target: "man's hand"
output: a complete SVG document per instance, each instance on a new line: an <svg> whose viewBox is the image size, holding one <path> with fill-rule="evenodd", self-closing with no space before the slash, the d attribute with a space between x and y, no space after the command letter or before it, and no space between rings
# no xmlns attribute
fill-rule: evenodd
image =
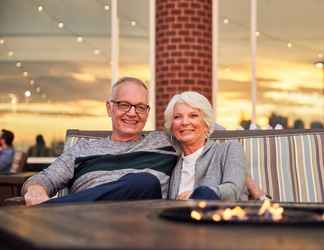
<svg viewBox="0 0 324 250"><path fill-rule="evenodd" d="M191 191L184 191L186 192L182 192L182 193L178 195L176 199L179 200L188 200L190 196L192 193Z"/></svg>
<svg viewBox="0 0 324 250"><path fill-rule="evenodd" d="M25 200L26 206L31 206L39 204L44 202L48 200L49 198L47 192L44 187L38 184L31 184L27 189L27 191L24 196Z"/></svg>

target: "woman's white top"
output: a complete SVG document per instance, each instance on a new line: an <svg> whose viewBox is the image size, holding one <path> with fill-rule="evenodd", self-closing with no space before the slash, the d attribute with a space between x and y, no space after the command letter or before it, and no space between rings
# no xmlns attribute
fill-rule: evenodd
<svg viewBox="0 0 324 250"><path fill-rule="evenodd" d="M181 173L181 178L179 190L178 195L182 193L183 192L188 191L192 192L194 188L195 176L195 168L196 162L202 152L203 148L204 147L202 147L193 153L185 156L183 155L182 154L183 162Z"/></svg>

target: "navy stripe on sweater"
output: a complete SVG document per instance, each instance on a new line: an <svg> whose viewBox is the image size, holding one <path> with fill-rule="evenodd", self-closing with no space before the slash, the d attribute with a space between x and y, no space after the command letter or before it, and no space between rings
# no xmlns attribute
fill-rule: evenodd
<svg viewBox="0 0 324 250"><path fill-rule="evenodd" d="M107 171L127 169L136 169L140 170L149 168L163 173L170 176L175 165L177 161L177 155L168 154L161 152L140 151L138 152L134 152L116 155L107 154L105 155L97 155L84 157L80 157L75 160L77 166L75 169L74 175L72 183L81 176L87 173L94 171Z"/></svg>

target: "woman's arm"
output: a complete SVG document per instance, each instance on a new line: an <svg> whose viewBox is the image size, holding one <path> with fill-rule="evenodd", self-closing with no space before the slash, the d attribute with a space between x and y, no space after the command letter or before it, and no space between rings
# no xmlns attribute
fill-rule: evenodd
<svg viewBox="0 0 324 250"><path fill-rule="evenodd" d="M240 143L236 141L232 141L227 143L225 150L224 150L221 162L222 174L222 183L217 186L216 194L220 197L221 200L238 200L243 189L245 184L245 180L247 175L246 167L246 163L244 154L243 149Z"/></svg>

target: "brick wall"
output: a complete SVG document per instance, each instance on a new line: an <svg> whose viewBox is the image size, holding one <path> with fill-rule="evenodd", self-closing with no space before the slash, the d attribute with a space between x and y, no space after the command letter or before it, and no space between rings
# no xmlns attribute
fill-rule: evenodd
<svg viewBox="0 0 324 250"><path fill-rule="evenodd" d="M156 129L163 129L163 112L168 102L173 95L187 90L197 91L206 96L211 102L212 94L212 0L156 0Z"/></svg>

